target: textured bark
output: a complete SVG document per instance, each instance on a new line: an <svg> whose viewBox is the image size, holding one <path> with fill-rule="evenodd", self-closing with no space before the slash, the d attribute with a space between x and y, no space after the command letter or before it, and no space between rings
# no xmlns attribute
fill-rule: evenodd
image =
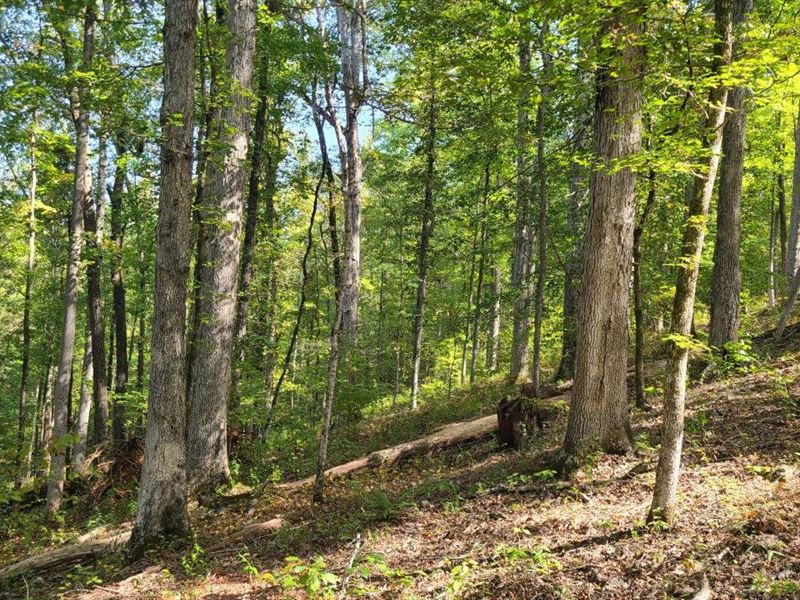
<svg viewBox="0 0 800 600"><path fill-rule="evenodd" d="M684 412L689 346L680 340L691 336L697 282L710 204L720 158L727 99L727 89L721 85L709 93L709 110L702 141L704 148L711 151L707 170L702 170L693 177L681 252L683 261L678 270L670 329L672 338L667 344L667 362L665 370L663 421L661 431L661 446L653 498L648 519L672 522L675 515L683 436ZM718 73L723 66L730 64L732 49L732 3L743 0L715 0L715 18L718 41L715 45L714 73Z"/></svg>
<svg viewBox="0 0 800 600"><path fill-rule="evenodd" d="M270 90L269 85L270 70L267 56L259 66L257 89L258 99L250 147L250 170L248 178L245 223L239 272L238 288L234 329L234 359L236 363L231 388L231 409L239 405L239 392L244 356L244 342L247 332L250 298L250 285L254 274L253 263L260 204L264 194L274 194L280 150L280 130L276 134L278 144L275 150L266 148L266 166L264 164L267 128L267 117ZM273 15L279 8L274 0L269 3L268 10ZM259 190L266 171L265 191ZM268 37L271 29L267 28L265 33Z"/></svg>
<svg viewBox="0 0 800 600"><path fill-rule="evenodd" d="M723 348L726 343L738 341L739 317L739 297L741 285L740 252L741 227L740 216L744 160L747 88L735 87L728 92L727 113L723 130L722 152L718 203L717 208L717 231L711 280L709 342L712 347ZM740 25L749 11L752 0L736 0L733 27Z"/></svg>
<svg viewBox="0 0 800 600"><path fill-rule="evenodd" d="M527 80L530 76L530 43L526 40L521 40L518 47L520 89L517 110L516 141L516 169L517 173L514 244L514 251L511 278L511 285L513 296L513 325L510 378L514 381L527 376L530 321L531 282L531 267L533 240L533 231L531 220L530 178L528 172L527 154L529 145L528 114L530 99L530 88Z"/></svg>
<svg viewBox="0 0 800 600"><path fill-rule="evenodd" d="M89 166L89 115L84 107L85 103L77 86L73 86L69 92L69 100L76 136L74 197L71 208L69 250L64 289L64 313L62 335L52 407L53 420L52 437L56 443L50 448L51 466L47 484L47 494L46 511L49 518L54 518L60 509L65 478L66 446L61 441L68 432L69 395L74 352L79 271L83 232L83 207L91 201L91 174ZM83 55L81 69L85 72L90 71L93 53L94 35L96 17L93 5L89 4L85 10L83 28ZM73 70L66 39L62 38L66 71L70 74Z"/></svg>
<svg viewBox="0 0 800 600"><path fill-rule="evenodd" d="M590 180L590 202L578 312L578 333L573 396L563 448L564 457L569 460L590 447L598 447L606 452L625 453L631 448L626 388L627 327L629 284L632 260L632 246L635 215L635 174L630 168L612 169L618 161L628 159L639 151L641 143L641 72L643 59L641 46L630 42L641 34L641 2L631 1L616 7L602 25L602 35L613 41L596 74L596 92L594 146L596 165Z"/></svg>
<svg viewBox="0 0 800 600"><path fill-rule="evenodd" d="M102 275L102 254L101 250L102 230L98 207L104 203L106 162L105 155L105 140L101 138L100 161L95 199L91 193L85 196L83 208L83 215L86 232L88 323L92 341L91 347L92 355L92 393L94 408L94 421L93 442L98 445L106 439L108 427L108 402L106 350L103 302L101 281Z"/></svg>
<svg viewBox="0 0 800 600"><path fill-rule="evenodd" d="M635 376L634 380L635 402L637 408L644 408L646 405L644 379L644 317L641 281L641 240L649 215L652 210L656 198L655 177L655 171L651 168L648 175L648 192L646 202L639 220L634 230L633 239L633 283L634 305L635 337Z"/></svg>
<svg viewBox="0 0 800 600"><path fill-rule="evenodd" d="M227 408L231 378L232 350L243 209L243 195L248 147L249 96L252 86L255 38L255 0L230 0L226 14L226 28L229 36L223 78L230 80L230 96L222 106L215 110L209 140L221 148L220 154L207 162L206 187L202 201L204 240L204 263L200 273L199 305L194 307L201 320L194 341L194 358L187 428L187 465L190 484L193 489L208 489L229 479L227 444Z"/></svg>
<svg viewBox="0 0 800 600"><path fill-rule="evenodd" d="M186 418L185 353L185 333L191 203L194 76L197 0L166 0L164 30L164 93L161 110L162 143L159 212L156 234L156 261L149 397L145 445L136 519L129 546L132 556L141 555L163 537L188 535L185 422Z"/></svg>
<svg viewBox="0 0 800 600"><path fill-rule="evenodd" d="M777 219L778 233L779 237L781 273L787 274L787 255L788 233L786 213L786 205L785 182L784 174L780 171L777 175L777 194L778 198Z"/></svg>
<svg viewBox="0 0 800 600"><path fill-rule="evenodd" d="M22 358L18 412L17 449L15 461L15 486L19 487L24 479L27 479L27 472L23 473L22 469L24 454L25 427L27 406L27 391L30 368L30 343L31 339L30 322L31 295L33 279L33 271L35 259L35 237L37 186L36 137L37 119L35 110L32 115L30 141L30 168L28 226L28 251L25 275L25 287L23 303L22 346Z"/></svg>
<svg viewBox="0 0 800 600"><path fill-rule="evenodd" d="M117 162L113 186L111 190L111 234L114 246L114 251L112 257L113 309L115 338L116 374L114 382L114 399L112 423L112 439L117 446L122 444L125 436L124 425L124 402L127 389L129 374L126 304L126 293L123 276L122 263L122 255L124 242L123 195L126 173L125 163L126 153L122 144L116 143Z"/></svg>
<svg viewBox="0 0 800 600"><path fill-rule="evenodd" d="M87 472L86 456L87 450L88 430L92 397L93 382L92 347L91 335L87 334L85 344L80 383L78 413L74 425L74 433L76 440L72 455L72 468L76 474L83 475Z"/></svg>
<svg viewBox="0 0 800 600"><path fill-rule="evenodd" d="M355 341L357 333L360 283L361 213L361 195L362 167L358 120L365 97L368 84L366 58L366 0L356 0L351 5L341 4L336 7L340 53L342 86L345 103L345 125L341 136L337 134L344 178L344 222L343 233L340 300L342 307L342 338L348 345Z"/></svg>
<svg viewBox="0 0 800 600"><path fill-rule="evenodd" d="M412 374L410 395L411 399L411 409L416 411L420 381L420 373L427 283L428 261L428 251L433 229L434 216L433 195L435 160L436 126L436 99L432 76L428 110L428 128L425 147L426 157L426 166L423 201L421 209L421 227L417 255L417 285L412 342Z"/></svg>
<svg viewBox="0 0 800 600"><path fill-rule="evenodd" d="M785 275L790 282L800 266L800 99L798 102L798 117L796 124L794 137L795 141L795 151L793 173L793 180L790 216L787 247L786 266L786 270Z"/></svg>
<svg viewBox="0 0 800 600"><path fill-rule="evenodd" d="M534 329L533 358L531 366L531 380L535 395L539 397L541 384L541 346L542 328L544 316L544 291L547 272L546 268L547 254L548 203L545 154L545 105L549 89L547 82L550 68L550 55L543 49L549 28L544 24L540 37L542 64L542 71L541 76L544 81L540 86L540 100L537 109L537 171L539 208L538 227L538 268L535 291L534 312Z"/></svg>

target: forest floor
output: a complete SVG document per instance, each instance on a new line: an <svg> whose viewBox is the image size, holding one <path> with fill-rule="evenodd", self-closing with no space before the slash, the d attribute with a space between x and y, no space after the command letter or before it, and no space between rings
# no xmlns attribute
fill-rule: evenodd
<svg viewBox="0 0 800 600"><path fill-rule="evenodd" d="M411 459L392 468L367 471L329 483L324 505L312 505L308 488L283 489L267 485L257 495L232 498L219 509L192 508L196 540L193 548L151 555L127 567L111 552L95 563L73 566L8 584L0 597L137 598L520 598L607 598L632 599L693 598L707 580L714 598L800 598L800 355L794 347L770 350L779 356L739 364L740 372L689 389L679 517L670 531L644 525L651 497L658 444L660 409L632 413L635 452L627 456L589 456L585 467L567 482L558 480L551 466L566 423L566 404L556 413L530 449L519 452L500 451L493 436ZM267 521L280 515L284 523L276 532L212 550L221 538L251 523ZM659 404L658 390L654 390L649 402Z"/></svg>

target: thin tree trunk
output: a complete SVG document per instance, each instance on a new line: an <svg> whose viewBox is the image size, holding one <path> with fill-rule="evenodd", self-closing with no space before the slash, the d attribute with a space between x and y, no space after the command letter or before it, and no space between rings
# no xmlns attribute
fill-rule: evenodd
<svg viewBox="0 0 800 600"><path fill-rule="evenodd" d="M544 313L544 291L546 279L548 212L547 186L545 154L545 105L549 90L548 81L551 59L544 47L549 29L546 23L542 28L540 38L542 65L542 71L541 76L545 82L540 85L540 100L537 109L537 167L539 207L538 232L538 269L535 293L534 328L533 359L531 367L531 378L535 396L540 396L541 378L541 342Z"/></svg>
<svg viewBox="0 0 800 600"><path fill-rule="evenodd" d="M491 290L492 302L490 317L489 339L487 341L487 345L486 366L491 373L495 373L498 369L500 343L501 315L500 311L501 307L500 301L501 289L501 274L499 266L496 263L492 268L492 286Z"/></svg>
<svg viewBox="0 0 800 600"><path fill-rule="evenodd" d="M703 146L711 151L708 170L694 175L686 220L681 255L686 262L679 268L673 304L670 332L672 337L667 346L668 357L665 372L663 422L661 432L661 443L653 499L647 521L662 520L671 524L675 515L683 436L684 412L689 345L680 341L690 338L694 311L696 288L708 214L720 157L727 100L727 89L721 85L709 92L709 113L704 129ZM730 64L732 48L732 0L715 0L716 32L719 40L715 45L715 70L717 74L723 66Z"/></svg>
<svg viewBox="0 0 800 600"><path fill-rule="evenodd" d="M36 139L37 117L35 109L32 113L30 140L30 174L29 197L28 234L28 252L26 266L23 317L22 364L21 369L18 414L17 449L15 467L16 474L15 487L19 488L27 474L22 472L27 404L27 391L30 368L30 350L31 342L30 319L31 297L35 256L35 241L37 182Z"/></svg>
<svg viewBox="0 0 800 600"><path fill-rule="evenodd" d="M99 207L104 204L106 165L106 142L104 136L100 140L100 150L98 174L98 181L95 187L97 199L91 193L86 195L83 208L83 215L86 232L87 246L87 292L89 329L92 340L92 394L94 406L94 429L93 440L95 444L100 444L106 440L108 425L108 405L105 332L101 283L102 273L102 254L101 250L102 226L99 217Z"/></svg>
<svg viewBox="0 0 800 600"><path fill-rule="evenodd" d="M511 278L511 286L514 298L513 307L513 327L510 377L513 382L527 375L530 322L532 238L531 208L529 167L527 157L529 142L528 122L529 118L530 88L527 81L530 76L530 42L526 39L521 39L518 48L520 88L517 110L516 141L516 169L517 173L514 244L514 251Z"/></svg>
<svg viewBox="0 0 800 600"><path fill-rule="evenodd" d="M768 261L769 278L768 289L768 305L771 309L775 308L777 304L775 270L776 272L775 250L776 242L776 223L778 219L778 214L775 208L775 196L773 187L771 196L770 213L771 217L770 222L770 232L769 236Z"/></svg>
<svg viewBox="0 0 800 600"><path fill-rule="evenodd" d="M411 399L411 410L416 410L417 406L420 383L420 371L427 285L428 259L428 251L433 229L434 219L433 194L435 167L436 121L436 100L434 83L431 75L428 115L428 127L426 143L426 169L424 185L424 194L421 215L421 229L418 248L417 288L412 343L412 374L410 395Z"/></svg>
<svg viewBox="0 0 800 600"><path fill-rule="evenodd" d="M648 192L646 202L639 220L634 230L633 239L633 283L634 305L635 337L635 369L634 382L636 407L642 409L646 407L646 403L644 379L644 322L643 297L641 283L641 240L649 215L653 208L656 196L655 179L655 171L651 168L648 174Z"/></svg>
<svg viewBox="0 0 800 600"><path fill-rule="evenodd" d="M477 279L472 327L472 341L470 365L469 380L470 384L474 383L476 379L477 362L479 349L481 308L483 308L483 293L486 259L486 248L488 240L488 213L488 204L491 160L485 166L483 198L480 220L480 242Z"/></svg>
<svg viewBox="0 0 800 600"><path fill-rule="evenodd" d="M73 450L72 463L74 472L79 475L85 475L88 468L86 461L89 422L92 398L93 380L93 356L91 335L87 333L82 364L78 412L75 422L74 432L76 443Z"/></svg>
<svg viewBox="0 0 800 600"><path fill-rule="evenodd" d="M89 166L89 115L84 106L78 86L73 86L69 93L76 138L75 165L75 192L71 208L69 253L64 290L64 316L53 405L53 420L52 437L59 442L68 434L69 391L74 352L79 271L83 232L83 207L91 201L91 174ZM65 478L66 446L61 443L51 445L51 469L48 477L46 511L48 518L53 519L60 510ZM81 69L85 72L90 71L93 55L94 33L96 17L93 5L89 4L85 10L83 28L83 55ZM62 39L65 50L65 70L69 73L73 72L67 41Z"/></svg>
<svg viewBox="0 0 800 600"><path fill-rule="evenodd" d="M230 478L227 448L227 412L231 375L237 281L239 268L245 170L248 147L248 124L254 60L256 11L254 0L230 0L226 14L226 28L229 36L225 59L225 73L231 80L232 89L226 102L215 110L209 141L223 150L207 163L207 186L202 203L204 238L203 266L200 272L199 304L194 307L200 320L194 343L194 356L187 428L187 468L191 489L209 491Z"/></svg>
<svg viewBox="0 0 800 600"><path fill-rule="evenodd" d="M788 241L786 263L786 270L785 274L788 281L791 281L800 266L800 100L798 100L798 118L795 127L794 140L795 138L795 152L793 173L792 200L788 236Z"/></svg>
<svg viewBox="0 0 800 600"><path fill-rule="evenodd" d="M186 473L186 420L185 335L192 177L192 148L197 0L165 0L163 100L161 110L162 139L161 154L161 178L156 245L154 307L149 400L143 464L140 481L136 519L129 545L130 556L140 556L162 538L171 536L186 537L189 533Z"/></svg>
<svg viewBox="0 0 800 600"><path fill-rule="evenodd" d="M117 162L113 186L111 192L111 234L114 244L112 281L113 285L113 304L116 363L115 392L112 423L112 439L118 447L124 440L125 395L127 391L129 372L126 303L126 293L123 276L122 263L122 255L124 242L123 195L126 173L125 165L126 151L121 143L116 143Z"/></svg>
<svg viewBox="0 0 800 600"><path fill-rule="evenodd" d="M612 42L596 73L597 98L595 108L594 152L596 164L590 180L590 203L578 313L578 328L573 395L562 452L565 468L570 468L579 455L594 446L611 453L626 453L631 446L626 389L628 302L635 209L635 173L629 168L613 169L618 161L624 161L639 152L641 141L641 77L643 54L641 46L630 42L642 32L641 14L645 3L635 0L617 5L602 24L602 35L611 37ZM612 75L613 70L623 75Z"/></svg>

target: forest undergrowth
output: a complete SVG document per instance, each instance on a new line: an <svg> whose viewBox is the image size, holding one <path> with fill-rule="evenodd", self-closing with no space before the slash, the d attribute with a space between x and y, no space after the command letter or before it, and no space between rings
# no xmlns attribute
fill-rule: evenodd
<svg viewBox="0 0 800 600"><path fill-rule="evenodd" d="M796 340L800 333L792 330L780 348L761 341L744 345L733 359L712 363L689 390L679 518L671 529L645 524L657 456L660 410L635 411L632 416L635 452L627 456L589 455L585 467L568 480L561 480L552 466L566 421L566 406L554 413L530 449L512 452L499 450L493 437L417 457L388 469L369 470L332 482L324 505L312 505L308 489L237 485L227 492L229 500L211 508L194 506L192 517L195 534L193 546L164 551L128 565L120 554L107 552L96 562L74 564L5 583L0 597L171 598L324 598L347 597L398 598L692 598L707 584L717 598L800 598L800 540L795 533L800 517L800 366ZM342 426L342 438L349 440L335 452L336 462L351 458L357 447L363 453L428 432L452 419L491 413L499 394L509 392L500 384L486 383L477 388L460 390L411 416L406 413ZM109 489L100 504L80 510L79 498L59 534L36 532L40 509L6 510L1 561L5 565L47 545L58 545L105 524L110 531L124 526L131 498L130 484ZM276 532L219 548L217 541L249 524L278 517L284 520ZM657 360L651 364L650 381L658 382ZM650 388L654 407L660 390Z"/></svg>

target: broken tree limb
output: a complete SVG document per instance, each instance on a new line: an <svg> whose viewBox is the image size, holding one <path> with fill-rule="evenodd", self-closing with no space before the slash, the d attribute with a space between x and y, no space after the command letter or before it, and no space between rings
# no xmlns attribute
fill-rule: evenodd
<svg viewBox="0 0 800 600"><path fill-rule="evenodd" d="M71 562L94 558L101 553L115 552L121 549L128 540L131 532L128 530L110 537L91 540L58 548L53 550L32 556L0 570L0 581L10 579L25 573L47 570Z"/></svg>
<svg viewBox="0 0 800 600"><path fill-rule="evenodd" d="M256 538L263 537L276 531L282 527L284 523L283 517L279 515L267 521L251 524L231 534L209 548L213 552L219 550L235 543L252 540Z"/></svg>

